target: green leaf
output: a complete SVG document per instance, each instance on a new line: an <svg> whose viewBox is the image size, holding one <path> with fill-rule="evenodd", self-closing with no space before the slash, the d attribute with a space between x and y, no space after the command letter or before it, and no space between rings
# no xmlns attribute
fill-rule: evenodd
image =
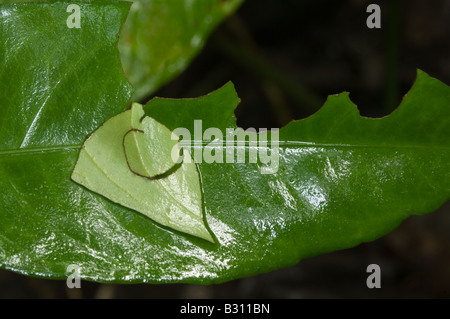
<svg viewBox="0 0 450 319"><path fill-rule="evenodd" d="M433 211L450 198L449 141L450 125L450 88L422 72L396 112L382 119L361 118L346 94L330 97L322 109L310 118L292 123L279 131L279 164L276 174L261 174L262 163L200 163L197 168L200 173L204 219L214 238L214 243L164 226L136 211L120 205L73 182L71 178L84 139L110 118L124 111L131 90L120 70L114 42L129 5L115 2L100 5L95 2L79 3L86 17L81 20L81 29L66 30L66 2L0 6L1 17L0 60L5 61L0 68L0 211L0 267L30 275L66 279L68 265L80 265L81 278L104 282L189 282L209 284L257 274L297 263L304 258L339 249L348 248L379 237L394 229L404 218ZM193 133L193 158L200 149L202 156L214 140L202 134L207 128L216 128L225 134L227 128L236 128L233 111L239 101L232 85L228 84L203 98L182 100L154 99L145 108L146 114L173 131L182 127ZM90 47L103 47L93 56L90 64ZM202 120L203 129L196 133L196 120ZM234 147L222 146L224 152ZM244 146L249 156L252 149Z"/></svg>
<svg viewBox="0 0 450 319"><path fill-rule="evenodd" d="M135 173L129 165L126 155L127 149L124 139L134 129L140 130L145 136L149 135L152 139L150 146L154 143L162 145L168 140L172 146L170 131L162 125L149 117L145 118L139 123L144 114L141 105L134 103L132 109L120 114L109 120L91 135L83 145L72 176L73 180L94 192L102 195L114 202L139 212L164 226L214 242L204 224L203 219L200 179L195 165L192 161L184 161L178 169L167 177L149 180L144 174L155 175L150 171L156 167L158 175L166 172L157 166L161 166L144 159L149 158L170 168L174 163L171 158L172 148L166 149L159 147L149 149L146 145L133 154L135 163L144 157L142 167L143 171L140 177ZM190 155L186 152L184 158Z"/></svg>
<svg viewBox="0 0 450 319"><path fill-rule="evenodd" d="M135 0L132 5L126 22L121 33L119 44L120 55L124 70L129 80L135 89L133 100L138 101L149 96L184 70L203 47L206 40L213 30L229 15L237 9L244 0ZM26 2L30 0L0 0L0 3L10 3Z"/></svg>

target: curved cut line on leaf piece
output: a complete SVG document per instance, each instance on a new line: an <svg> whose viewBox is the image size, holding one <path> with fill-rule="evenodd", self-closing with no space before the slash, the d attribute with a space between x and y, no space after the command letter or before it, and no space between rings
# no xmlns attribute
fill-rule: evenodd
<svg viewBox="0 0 450 319"><path fill-rule="evenodd" d="M149 117L145 117L141 104L134 103L131 110L132 113L131 120L132 129L124 135L123 146L128 165L131 171L140 176L152 179L160 178L177 169L180 159L179 137L174 134L164 125Z"/></svg>
<svg viewBox="0 0 450 319"><path fill-rule="evenodd" d="M110 119L98 129L87 139L82 148L76 165L72 175L72 180L101 195L116 203L139 212L160 224L169 228L207 240L215 243L203 220L202 197L199 174L193 160L184 162L171 174L163 178L153 180L138 175L130 170L124 148L124 136L132 130L137 118L141 118L144 113L140 104L134 104L131 110L126 111ZM159 142L167 140L166 133L172 133L166 128L161 129L161 124L152 119L144 121L144 133L147 128L156 135L152 136ZM167 160L167 154L156 153L151 155L141 155L156 158L160 156ZM150 148L150 152L162 152L166 147Z"/></svg>

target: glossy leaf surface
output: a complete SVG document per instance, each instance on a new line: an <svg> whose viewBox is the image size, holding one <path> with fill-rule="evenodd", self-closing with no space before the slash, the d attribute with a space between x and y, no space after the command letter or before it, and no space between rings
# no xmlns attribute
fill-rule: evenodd
<svg viewBox="0 0 450 319"><path fill-rule="evenodd" d="M72 79L65 95L54 89L60 78L51 78L54 73L66 73L67 62L38 69L31 50L24 50L23 64L7 63L1 66L1 87L7 90L0 93L0 204L0 263L2 267L26 274L54 278L66 278L66 268L72 264L80 265L81 278L105 282L181 282L214 283L257 274L297 263L304 258L339 249L348 248L384 235L409 216L433 211L450 198L449 136L450 132L450 88L422 72L397 111L382 119L361 118L346 94L331 97L318 113L307 119L291 123L280 131L279 167L276 174L261 174L261 163L203 163L199 164L205 220L214 237L214 243L164 227L143 215L117 204L75 183L70 179L85 137L113 116L123 111L130 91L120 71L104 77L118 61L111 35L116 35L127 6L111 2L106 7L86 2L91 17L117 15L120 19L96 33L93 42L105 44L107 69L91 67L84 73L83 81ZM194 121L202 119L203 130L214 127L222 131L235 126L233 111L239 101L232 85L228 85L202 98L181 100L154 99L145 108L146 113L172 130L183 127L194 133ZM2 37L9 21L23 27L24 38L44 25L40 17L33 20L29 6L46 14L45 24L58 24L61 2L49 5L0 6ZM51 104L38 95L21 95L15 91L27 92L38 85L55 106L47 116L28 115L27 106L33 114ZM83 94L66 101L66 94L86 90L99 81L109 81L102 96ZM16 40L17 31L14 36L1 38L0 57L5 60L9 53L5 48ZM53 51L63 52L56 42L66 30L47 32ZM34 133L22 147L23 139L34 120ZM114 92L114 99L106 104L107 92ZM28 121L15 119L22 113L30 117ZM90 52L83 51L76 55L82 57ZM27 66L27 53L33 64ZM78 113L71 115L75 104ZM201 149L210 142L204 140ZM59 12L52 19L55 8Z"/></svg>
<svg viewBox="0 0 450 319"><path fill-rule="evenodd" d="M293 264L306 257L353 246L376 239L394 229L408 216L423 214L434 210L450 199L450 87L420 71L417 81L398 109L390 116L380 119L362 118L346 93L330 97L321 110L309 118L291 123L280 131L280 160L278 173L271 175L261 175L259 165L243 164L200 164L208 225L222 245L212 256L226 258L228 264L223 266L224 272L216 275L221 280L252 274ZM225 127L231 118L223 115L222 125L204 113L213 99L206 96L203 101L154 99L147 106L147 113L172 128L186 127L193 131L193 119L208 118L219 128ZM191 114L191 119L170 116L177 108L181 114ZM233 96L231 86L226 86L217 96L229 91L229 100ZM220 109L223 114L229 114L232 106L231 102L229 107ZM218 269L211 264L203 270ZM223 95L217 102L223 101Z"/></svg>
<svg viewBox="0 0 450 319"><path fill-rule="evenodd" d="M67 11L69 4L65 2L55 2L44 5L36 3L1 5L0 72L0 133L1 139L0 150L10 150L35 148L59 145L78 145L95 129L107 119L126 108L132 89L122 72L116 47L117 35L125 19L130 4L125 2L114 4L106 2L102 4L84 2L79 4L82 13L81 28L69 28L66 23L70 15Z"/></svg>

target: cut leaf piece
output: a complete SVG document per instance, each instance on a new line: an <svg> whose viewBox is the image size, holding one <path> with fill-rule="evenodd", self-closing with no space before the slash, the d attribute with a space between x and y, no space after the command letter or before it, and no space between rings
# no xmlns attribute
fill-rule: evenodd
<svg viewBox="0 0 450 319"><path fill-rule="evenodd" d="M214 242L203 221L202 202L202 196L198 171L193 161L185 162L173 173L164 178L152 180L136 174L130 169L124 149L124 138L133 128L132 124L140 124L135 120L145 115L141 105L133 104L132 110L126 111L110 119L90 136L83 145L71 179L94 192L102 195L114 202L141 213L162 225L172 229ZM142 149L127 146L135 151L128 153L132 163L139 163L141 158L154 159L160 158L168 162L164 165L157 166L144 160L139 168L145 171L159 169L164 166L173 166L173 162L170 157L170 151L168 156L163 153L156 153L152 155L143 155L142 150L153 152L163 152L167 150L162 147L148 148L142 145L146 139L138 143ZM151 133L156 141L165 141L170 131L154 120L144 120L141 126ZM130 140L129 144L134 144Z"/></svg>
<svg viewBox="0 0 450 319"><path fill-rule="evenodd" d="M178 139L173 139L172 136L177 137L168 128L150 117L144 117L144 112L140 104L134 103L132 107L132 128L125 136L123 142L124 146L124 150L129 167L131 171L138 175L149 178L155 178L166 173L177 165L180 159L180 151Z"/></svg>

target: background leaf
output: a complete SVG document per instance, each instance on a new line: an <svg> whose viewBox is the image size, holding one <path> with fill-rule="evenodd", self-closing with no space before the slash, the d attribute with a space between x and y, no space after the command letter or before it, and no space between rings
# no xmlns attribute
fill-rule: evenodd
<svg viewBox="0 0 450 319"><path fill-rule="evenodd" d="M122 32L119 47L125 72L136 90L132 99L137 101L149 96L185 69L202 48L208 36L223 19L233 12L241 4L243 0L160 0L138 0L133 3L126 23Z"/></svg>

